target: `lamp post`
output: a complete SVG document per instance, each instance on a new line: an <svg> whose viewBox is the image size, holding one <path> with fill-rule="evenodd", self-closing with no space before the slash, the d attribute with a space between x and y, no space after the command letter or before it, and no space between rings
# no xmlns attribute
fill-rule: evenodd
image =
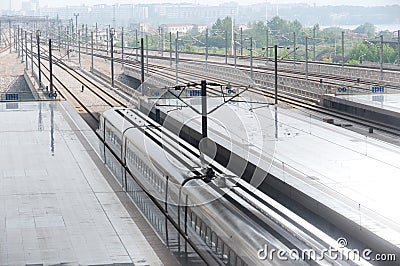
<svg viewBox="0 0 400 266"><path fill-rule="evenodd" d="M111 52L111 86L114 87L114 59L113 52L114 54L113 46L113 42L115 31L114 27L113 29L112 27L110 30L110 37L111 49L110 54Z"/></svg>
<svg viewBox="0 0 400 266"><path fill-rule="evenodd" d="M41 79L41 73L40 56L40 37L41 33L40 30L37 30L36 32L37 46L38 62L38 70L39 84L39 88L43 87L42 86Z"/></svg>

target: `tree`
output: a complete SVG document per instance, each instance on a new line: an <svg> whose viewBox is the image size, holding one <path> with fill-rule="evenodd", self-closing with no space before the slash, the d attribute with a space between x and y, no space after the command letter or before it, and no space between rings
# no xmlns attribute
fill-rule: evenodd
<svg viewBox="0 0 400 266"><path fill-rule="evenodd" d="M373 24L369 23L365 23L365 24L359 26L354 30L353 31L354 33L365 34L370 38L374 36L375 34L375 26Z"/></svg>

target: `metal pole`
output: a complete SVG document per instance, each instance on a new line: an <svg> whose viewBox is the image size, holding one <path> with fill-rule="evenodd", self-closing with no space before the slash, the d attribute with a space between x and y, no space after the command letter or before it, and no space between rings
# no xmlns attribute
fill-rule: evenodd
<svg viewBox="0 0 400 266"><path fill-rule="evenodd" d="M86 23L86 30L85 37L86 51L86 55L88 52L88 27Z"/></svg>
<svg viewBox="0 0 400 266"><path fill-rule="evenodd" d="M28 69L28 50L27 35L27 31L25 31L25 50L26 48L25 52L25 56L26 56L25 60L26 64L25 68Z"/></svg>
<svg viewBox="0 0 400 266"><path fill-rule="evenodd" d="M77 35L78 41L78 54L79 66L81 66L81 43L80 34L80 30L78 30L78 37Z"/></svg>
<svg viewBox="0 0 400 266"><path fill-rule="evenodd" d="M269 49L269 30L267 26L266 35L266 64L268 64L269 58L269 53L268 55Z"/></svg>
<svg viewBox="0 0 400 266"><path fill-rule="evenodd" d="M38 68L39 84L39 88L43 87L42 86L41 79L41 72L40 55L40 36L38 32L37 33L37 47L38 63Z"/></svg>
<svg viewBox="0 0 400 266"><path fill-rule="evenodd" d="M398 65L400 65L400 30L398 30Z"/></svg>
<svg viewBox="0 0 400 266"><path fill-rule="evenodd" d="M141 44L141 76L142 92L142 96L143 94L143 85L145 77L144 68L144 41L142 37L140 42Z"/></svg>
<svg viewBox="0 0 400 266"><path fill-rule="evenodd" d="M68 61L70 58L70 50L69 46L70 42L69 44L70 40L69 31L69 26L67 26L67 49Z"/></svg>
<svg viewBox="0 0 400 266"><path fill-rule="evenodd" d="M278 52L278 46L276 45L274 45L274 53L275 61L274 59L275 67L275 105L279 104L278 103L278 72L277 62Z"/></svg>
<svg viewBox="0 0 400 266"><path fill-rule="evenodd" d="M176 85L178 85L178 72L179 56L178 51L179 47L178 46L178 40L179 34L177 30L177 32L175 42L175 61L176 65L175 69L176 79Z"/></svg>
<svg viewBox="0 0 400 266"><path fill-rule="evenodd" d="M207 138L207 98L207 85L206 80L202 80L201 83L201 87L202 105L202 139Z"/></svg>
<svg viewBox="0 0 400 266"><path fill-rule="evenodd" d="M243 56L243 31L241 26L240 31L240 40L241 52L241 56Z"/></svg>
<svg viewBox="0 0 400 266"><path fill-rule="evenodd" d="M380 35L380 81L384 80L383 79L383 35Z"/></svg>
<svg viewBox="0 0 400 266"><path fill-rule="evenodd" d="M234 40L233 38L234 46L234 65L236 69L237 62L236 49L236 33L234 33Z"/></svg>
<svg viewBox="0 0 400 266"><path fill-rule="evenodd" d="M19 47L20 49L19 44L19 35L20 29L18 24L17 29L17 39L16 46L18 54L18 58L20 55L20 50Z"/></svg>
<svg viewBox="0 0 400 266"><path fill-rule="evenodd" d="M2 33L1 20L0 21L0 46L1 48L2 37Z"/></svg>
<svg viewBox="0 0 400 266"><path fill-rule="evenodd" d="M78 19L79 13L74 13L75 19L76 21L76 25L75 30L77 33L78 29Z"/></svg>
<svg viewBox="0 0 400 266"><path fill-rule="evenodd" d="M314 24L313 31L313 61L316 61L316 27Z"/></svg>
<svg viewBox="0 0 400 266"><path fill-rule="evenodd" d="M92 74L94 70L94 49L93 36L93 32L91 32L91 70Z"/></svg>
<svg viewBox="0 0 400 266"><path fill-rule="evenodd" d="M293 46L293 65L295 68L296 64L296 32L293 32L293 39L294 37Z"/></svg>
<svg viewBox="0 0 400 266"><path fill-rule="evenodd" d="M49 64L50 80L50 94L51 96L49 97L53 97L53 75L52 52L52 43L50 38L49 41Z"/></svg>
<svg viewBox="0 0 400 266"><path fill-rule="evenodd" d="M136 47L138 45L138 31L136 28L135 33L135 37ZM138 49L136 48L136 60L138 60Z"/></svg>
<svg viewBox="0 0 400 266"><path fill-rule="evenodd" d="M121 50L121 51L122 59L121 57L122 61L122 68L124 65L124 29L122 26L121 33L121 47L122 45Z"/></svg>
<svg viewBox="0 0 400 266"><path fill-rule="evenodd" d="M206 64L207 66L208 58L208 27L206 30L206 39L205 41L206 45L205 58Z"/></svg>
<svg viewBox="0 0 400 266"><path fill-rule="evenodd" d="M58 29L58 42L59 52L61 48L61 27L59 24Z"/></svg>
<svg viewBox="0 0 400 266"><path fill-rule="evenodd" d="M12 51L11 36L11 20L9 20L9 35L10 49L10 54Z"/></svg>
<svg viewBox="0 0 400 266"><path fill-rule="evenodd" d="M344 50L344 31L342 31L342 67L344 67L344 57L345 59Z"/></svg>
<svg viewBox="0 0 400 266"><path fill-rule="evenodd" d="M146 43L146 72L148 75L148 58L149 60L148 53L148 36L147 33L145 37Z"/></svg>
<svg viewBox="0 0 400 266"><path fill-rule="evenodd" d="M23 30L21 27L21 62L24 62L24 49L23 45L24 41L23 36ZM1 36L1 31L0 34Z"/></svg>
<svg viewBox="0 0 400 266"><path fill-rule="evenodd" d="M110 35L111 49L110 51L111 55L111 86L114 87L114 57L113 52L114 54L113 46L114 32L110 31Z"/></svg>
<svg viewBox="0 0 400 266"><path fill-rule="evenodd" d="M31 63L31 67L32 77L34 73L33 64L33 33L30 34L31 46L30 53Z"/></svg>
<svg viewBox="0 0 400 266"><path fill-rule="evenodd" d="M98 47L98 24L96 21L95 30L95 37L96 39L95 40L97 49Z"/></svg>
<svg viewBox="0 0 400 266"><path fill-rule="evenodd" d="M109 43L108 37L109 39L109 32L107 27L106 30L106 54L108 55L109 50L109 46L108 41Z"/></svg>
<svg viewBox="0 0 400 266"><path fill-rule="evenodd" d="M228 58L228 34L226 29L225 31L225 64L227 64Z"/></svg>
<svg viewBox="0 0 400 266"><path fill-rule="evenodd" d="M250 37L250 78L253 79L253 54L252 41L252 37Z"/></svg>
<svg viewBox="0 0 400 266"><path fill-rule="evenodd" d="M172 67L172 32L168 33L170 34L170 67Z"/></svg>
<svg viewBox="0 0 400 266"><path fill-rule="evenodd" d="M308 80L308 37L306 37L306 49L305 47L306 51L306 80Z"/></svg>

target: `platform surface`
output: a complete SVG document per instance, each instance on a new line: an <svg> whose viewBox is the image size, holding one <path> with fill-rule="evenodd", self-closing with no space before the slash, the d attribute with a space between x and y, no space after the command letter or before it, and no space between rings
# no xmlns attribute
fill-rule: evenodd
<svg viewBox="0 0 400 266"><path fill-rule="evenodd" d="M99 170L89 154L95 152L79 141L76 130L67 120L64 107L58 102L26 102L24 103L0 103L0 265L62 265L161 265L162 262L135 223ZM94 134L87 127L81 134L89 136Z"/></svg>
<svg viewBox="0 0 400 266"><path fill-rule="evenodd" d="M337 96L337 97L345 99L362 104L368 105L383 109L400 113L400 94L378 93L370 93L372 94L355 95Z"/></svg>

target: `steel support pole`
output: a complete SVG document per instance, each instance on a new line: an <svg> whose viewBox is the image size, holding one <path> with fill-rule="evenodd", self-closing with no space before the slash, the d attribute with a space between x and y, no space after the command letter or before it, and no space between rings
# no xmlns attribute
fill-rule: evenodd
<svg viewBox="0 0 400 266"><path fill-rule="evenodd" d="M293 40L294 38L293 43L293 65L295 68L296 64L296 32L293 32Z"/></svg>
<svg viewBox="0 0 400 266"><path fill-rule="evenodd" d="M94 47L93 32L91 32L91 70L92 74L94 70Z"/></svg>
<svg viewBox="0 0 400 266"><path fill-rule="evenodd" d="M25 69L28 69L28 50L27 35L27 31L24 32L25 38L25 60L26 66L25 64Z"/></svg>
<svg viewBox="0 0 400 266"><path fill-rule="evenodd" d="M67 52L68 60L70 60L70 39L69 28L67 25Z"/></svg>
<svg viewBox="0 0 400 266"><path fill-rule="evenodd" d="M122 64L122 68L124 65L124 29L122 26L121 33L121 54Z"/></svg>
<svg viewBox="0 0 400 266"><path fill-rule="evenodd" d="M227 64L228 60L228 34L226 29L225 31L225 64Z"/></svg>
<svg viewBox="0 0 400 266"><path fill-rule="evenodd" d="M12 47L11 40L12 42L11 33L11 20L9 20L9 40L10 44L9 42L10 46L10 54L12 51Z"/></svg>
<svg viewBox="0 0 400 266"><path fill-rule="evenodd" d="M240 31L240 40L241 52L241 56L243 56L243 31L241 26Z"/></svg>
<svg viewBox="0 0 400 266"><path fill-rule="evenodd" d="M253 46L252 42L253 44L252 40L253 40L251 36L250 39L250 78L253 79Z"/></svg>
<svg viewBox="0 0 400 266"><path fill-rule="evenodd" d="M142 92L142 96L143 94L143 84L145 79L144 64L144 42L143 38L141 38L140 42L141 46L140 44L141 56L141 78Z"/></svg>
<svg viewBox="0 0 400 266"><path fill-rule="evenodd" d="M139 45L138 40L138 31L136 28L135 33L135 40L136 46L137 48L138 43ZM138 59L138 49L136 48L136 62Z"/></svg>
<svg viewBox="0 0 400 266"><path fill-rule="evenodd" d="M148 62L149 58L148 53L148 36L146 33L145 37L146 45L146 72L148 75Z"/></svg>
<svg viewBox="0 0 400 266"><path fill-rule="evenodd" d="M114 52L113 47L114 49L113 45L114 33L110 31L110 40L111 48L110 52L111 56L111 86L114 87Z"/></svg>
<svg viewBox="0 0 400 266"><path fill-rule="evenodd" d="M37 36L37 47L38 63L38 70L39 84L39 88L43 87L42 86L41 79L41 72L40 55L40 37L38 33Z"/></svg>
<svg viewBox="0 0 400 266"><path fill-rule="evenodd" d="M53 96L53 72L52 55L52 43L50 38L49 40L49 64L50 80L50 94L52 98Z"/></svg>
<svg viewBox="0 0 400 266"><path fill-rule="evenodd" d="M207 66L208 58L208 29L206 29L206 34L205 43L206 47L205 54L205 60Z"/></svg>
<svg viewBox="0 0 400 266"><path fill-rule="evenodd" d="M96 46L98 49L98 24L96 21L95 28L95 40Z"/></svg>
<svg viewBox="0 0 400 266"><path fill-rule="evenodd" d="M398 30L398 65L400 65L400 30Z"/></svg>
<svg viewBox="0 0 400 266"><path fill-rule="evenodd" d="M305 42L306 58L306 80L308 80L308 37L306 37Z"/></svg>
<svg viewBox="0 0 400 266"><path fill-rule="evenodd" d="M207 133L207 85L206 80L202 80L201 83L201 90L202 108L202 139L207 138L208 134Z"/></svg>
<svg viewBox="0 0 400 266"><path fill-rule="evenodd" d="M313 61L316 61L316 28L314 24L313 31Z"/></svg>
<svg viewBox="0 0 400 266"><path fill-rule="evenodd" d="M20 55L20 49L19 42L20 36L19 38L20 29L18 24L17 29L17 38L16 47L18 54L18 58Z"/></svg>
<svg viewBox="0 0 400 266"><path fill-rule="evenodd" d="M170 67L172 67L172 32L169 33L170 37Z"/></svg>
<svg viewBox="0 0 400 266"><path fill-rule="evenodd" d="M277 64L278 60L277 61L278 53L278 46L276 45L274 45L274 53L275 73L275 104L276 106L278 103L278 68Z"/></svg>
<svg viewBox="0 0 400 266"><path fill-rule="evenodd" d="M344 51L345 50L344 45L344 31L342 31L342 67L344 67L344 62L345 58Z"/></svg>
<svg viewBox="0 0 400 266"><path fill-rule="evenodd" d="M268 54L269 50L269 30L267 26L266 35L266 64L268 64L269 58L269 52Z"/></svg>
<svg viewBox="0 0 400 266"><path fill-rule="evenodd" d="M77 35L78 41L78 56L79 66L81 66L81 41L80 34L81 36L80 31L79 29L78 31L78 35L77 33L78 37Z"/></svg>
<svg viewBox="0 0 400 266"><path fill-rule="evenodd" d="M380 35L380 81L384 80L383 79L383 35Z"/></svg>
<svg viewBox="0 0 400 266"><path fill-rule="evenodd" d="M61 46L61 27L59 24L58 29L58 46L60 52Z"/></svg>
<svg viewBox="0 0 400 266"><path fill-rule="evenodd" d="M179 52L178 54L179 47L178 42L179 34L177 30L177 32L175 42L175 61L176 65L175 69L176 81L176 85L178 85L178 71L179 57Z"/></svg>
<svg viewBox="0 0 400 266"><path fill-rule="evenodd" d="M109 52L109 42L108 37L109 39L109 32L107 27L106 30L106 53L108 56Z"/></svg>
<svg viewBox="0 0 400 266"><path fill-rule="evenodd" d="M234 33L234 40L233 38L234 46L233 44L234 50L234 65L236 69L237 63L236 48L236 33Z"/></svg>
<svg viewBox="0 0 400 266"><path fill-rule="evenodd" d="M1 27L2 23L1 25L1 19L0 22L0 46L1 48L2 38L2 25Z"/></svg>
<svg viewBox="0 0 400 266"><path fill-rule="evenodd" d="M21 39L20 37L21 41L21 45L20 43L21 49L21 62L24 62L24 49L23 42L24 44L23 34L23 30L21 27Z"/></svg>
<svg viewBox="0 0 400 266"><path fill-rule="evenodd" d="M33 65L34 67L33 60L33 33L30 33L30 38L31 44L30 42L31 46L30 52L31 64L31 71L33 77L34 72Z"/></svg>
<svg viewBox="0 0 400 266"><path fill-rule="evenodd" d="M86 55L88 52L88 27L86 23L85 37L86 51Z"/></svg>

